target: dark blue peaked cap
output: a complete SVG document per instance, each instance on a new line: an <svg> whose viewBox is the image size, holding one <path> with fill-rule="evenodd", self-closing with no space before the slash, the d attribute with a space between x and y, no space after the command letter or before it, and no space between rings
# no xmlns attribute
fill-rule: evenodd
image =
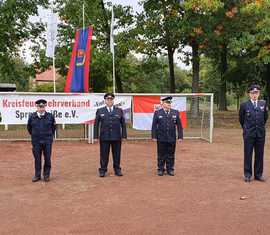
<svg viewBox="0 0 270 235"><path fill-rule="evenodd" d="M109 98L115 98L115 95L112 93L107 93L104 95L104 99Z"/></svg>
<svg viewBox="0 0 270 235"><path fill-rule="evenodd" d="M162 98L161 101L166 102L167 101L171 101L172 100L172 96L169 96Z"/></svg>
<svg viewBox="0 0 270 235"><path fill-rule="evenodd" d="M38 105L46 105L47 103L47 101L43 99L40 99L36 101L35 104Z"/></svg>
<svg viewBox="0 0 270 235"><path fill-rule="evenodd" d="M248 92L256 91L260 91L261 90L260 86L256 84L252 84L248 89Z"/></svg>

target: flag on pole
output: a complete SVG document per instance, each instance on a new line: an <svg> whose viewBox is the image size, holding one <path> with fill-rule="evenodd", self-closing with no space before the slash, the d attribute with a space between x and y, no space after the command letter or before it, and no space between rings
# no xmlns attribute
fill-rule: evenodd
<svg viewBox="0 0 270 235"><path fill-rule="evenodd" d="M114 30L114 15L113 6L112 8L111 21L110 36L110 51L113 55L114 53L114 34L113 36Z"/></svg>
<svg viewBox="0 0 270 235"><path fill-rule="evenodd" d="M46 55L48 57L53 58L55 53L55 48L57 41L56 39L57 35L57 22L58 18L57 14L56 14L51 11L50 11L48 15L47 32L46 39L47 37Z"/></svg>
<svg viewBox="0 0 270 235"><path fill-rule="evenodd" d="M113 70L113 93L115 93L115 61L114 44L114 34L113 36L114 28L114 15L113 6L112 8L111 21L110 38L110 51L112 54Z"/></svg>
<svg viewBox="0 0 270 235"><path fill-rule="evenodd" d="M153 117L155 111L161 108L162 108L161 105L160 100L164 97L156 96L134 96L133 101L134 106L133 110L133 128L139 130L151 130ZM186 97L173 97L172 104L172 108L178 110L183 128L186 128L187 124L186 109Z"/></svg>
<svg viewBox="0 0 270 235"><path fill-rule="evenodd" d="M91 48L91 44L93 32L93 28L91 26L86 28L77 30L75 37L75 42L73 47L72 54L69 66L69 70L67 76L65 87L65 92L89 92L89 74L90 64Z"/></svg>

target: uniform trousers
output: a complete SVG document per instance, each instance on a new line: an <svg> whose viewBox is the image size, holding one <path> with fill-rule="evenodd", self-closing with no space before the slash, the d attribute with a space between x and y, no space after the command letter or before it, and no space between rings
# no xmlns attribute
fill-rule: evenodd
<svg viewBox="0 0 270 235"><path fill-rule="evenodd" d="M263 173L263 162L265 138L264 137L258 138L260 137L245 137L244 140L244 174L247 178L252 176L252 161L253 149L255 153L254 168L254 176L257 177L261 177Z"/></svg>
<svg viewBox="0 0 270 235"><path fill-rule="evenodd" d="M47 177L51 176L50 175L51 165L51 157L52 147L52 143L32 143L33 148L32 149L33 154L35 161L35 175L36 177L40 177L41 176L42 160L42 154L43 152L44 160L43 175Z"/></svg>
<svg viewBox="0 0 270 235"><path fill-rule="evenodd" d="M157 158L158 165L158 170L164 171L164 167L166 163L166 169L167 171L171 171L174 170L175 154L175 150L176 142L162 142L158 141L157 144L157 149L158 155L157 153L158 159Z"/></svg>
<svg viewBox="0 0 270 235"><path fill-rule="evenodd" d="M107 167L109 162L109 158L110 148L112 149L113 165L114 171L121 170L120 166L121 154L121 140L109 141L100 140L100 166L99 171L102 172L107 172Z"/></svg>

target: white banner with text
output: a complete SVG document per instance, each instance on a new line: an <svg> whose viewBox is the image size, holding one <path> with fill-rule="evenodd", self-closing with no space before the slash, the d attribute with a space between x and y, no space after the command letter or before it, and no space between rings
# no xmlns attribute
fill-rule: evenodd
<svg viewBox="0 0 270 235"><path fill-rule="evenodd" d="M46 95L32 94L0 94L0 124L26 124L28 120L30 114L36 111L35 101L39 99L45 99L47 103L46 111L51 113L54 115L57 124L76 124L93 123L95 116L96 110L101 107L105 105L103 95L91 94L59 94L55 95L51 94ZM116 96L114 104L123 109L126 119L129 120L130 118L131 106L131 96Z"/></svg>

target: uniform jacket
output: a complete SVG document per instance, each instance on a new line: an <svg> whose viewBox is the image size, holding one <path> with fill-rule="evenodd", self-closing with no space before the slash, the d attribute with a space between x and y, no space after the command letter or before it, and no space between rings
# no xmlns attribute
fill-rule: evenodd
<svg viewBox="0 0 270 235"><path fill-rule="evenodd" d="M122 109L119 108L115 106L113 107L113 111L111 112L108 111L106 105L105 107L99 108L96 113L96 116L94 128L94 137L95 139L100 138L100 140L105 140L109 141L120 140L123 138L127 138L127 134L125 121L124 116Z"/></svg>
<svg viewBox="0 0 270 235"><path fill-rule="evenodd" d="M173 109L169 110L171 111L167 115L164 109L160 109L160 110L155 111L153 118L152 127L152 137L153 139L157 139L157 141L164 142L175 142L176 140L176 128L177 126L178 135L178 139L183 139L183 130L181 122L178 111Z"/></svg>
<svg viewBox="0 0 270 235"><path fill-rule="evenodd" d="M32 142L47 143L51 143L53 140L54 132L55 134L56 126L55 119L51 113L45 112L44 116L40 117L38 116L37 112L33 112L30 116L28 120L27 129L29 133L31 136Z"/></svg>
<svg viewBox="0 0 270 235"><path fill-rule="evenodd" d="M257 106L258 107L254 108L253 104L250 100L245 102L244 102L240 105L239 116L239 121L243 129L243 136L246 137L258 137L260 138L265 137L265 125L267 121L268 117L268 109L265 101L263 100L258 100L257 102Z"/></svg>

